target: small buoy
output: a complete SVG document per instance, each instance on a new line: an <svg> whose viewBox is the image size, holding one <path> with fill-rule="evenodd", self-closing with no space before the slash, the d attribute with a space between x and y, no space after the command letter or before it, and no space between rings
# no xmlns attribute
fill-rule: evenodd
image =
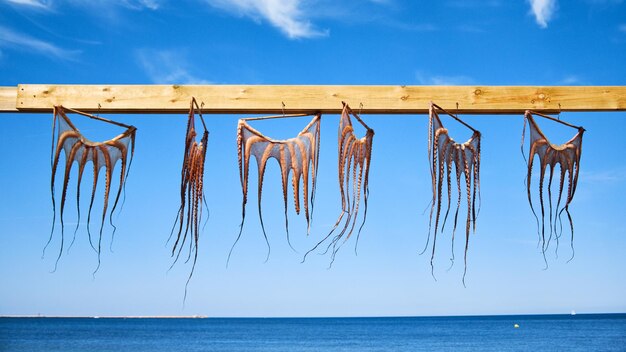
<svg viewBox="0 0 626 352"><path fill-rule="evenodd" d="M518 324L514 324L514 328L519 328L519 325Z"/></svg>

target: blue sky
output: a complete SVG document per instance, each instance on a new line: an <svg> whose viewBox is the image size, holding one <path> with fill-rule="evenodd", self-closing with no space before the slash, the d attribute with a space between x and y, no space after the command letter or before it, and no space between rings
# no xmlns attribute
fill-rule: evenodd
<svg viewBox="0 0 626 352"><path fill-rule="evenodd" d="M461 116L483 134L482 205L476 233L469 241L467 288L461 284L462 264L459 260L448 273L449 233L439 239L435 265L436 282L430 275L429 256L419 255L427 236L430 181L426 148L428 119L424 116L363 116L376 133L373 148L368 218L359 243L359 256L354 256L352 239L339 253L332 269L327 271L328 256L312 256L302 265L300 259L332 225L341 211L336 175L338 116L323 117L318 193L310 238L306 236L306 222L290 207L290 231L296 254L286 245L278 165L271 162L266 171L263 204L265 225L272 245L271 259L264 264L266 249L256 212L256 196L251 196L244 233L226 270L226 256L237 234L240 220L241 192L238 176L235 133L238 116L210 116L207 121L210 132L204 187L211 214L200 242L200 256L184 309L181 300L189 267L180 263L171 270L166 241L177 210L177 193L186 116L110 116L138 127L136 155L128 181L125 207L117 218L118 229L112 251L102 252L102 267L92 279L97 260L81 226L73 249L61 258L59 269L51 275L59 238L56 234L46 258L40 259L53 220L49 190L51 114L4 114L0 116L0 273L0 314L101 315L316 316L505 314L625 311L626 226L623 221L623 200L626 193L626 159L619 154L626 129L626 113L562 113L561 118L586 128L579 184L571 209L576 227L576 258L567 264L568 246L561 246L558 259L549 252L547 271L536 245L536 226L527 202L524 185L525 165L519 149L523 116ZM323 84L486 85L626 85L626 3L621 0L525 1L402 1L204 0L84 1L0 0L0 86L12 86L20 83L97 84ZM307 118L254 123L254 127L276 138L290 138L309 122ZM75 122L91 140L108 139L120 130L76 117ZM568 140L574 130L539 120L544 132L557 143ZM456 141L470 137L468 131L444 119ZM76 221L74 204L68 204L67 222ZM108 248L111 228L105 227L104 244ZM461 240L456 248L457 259L462 256Z"/></svg>

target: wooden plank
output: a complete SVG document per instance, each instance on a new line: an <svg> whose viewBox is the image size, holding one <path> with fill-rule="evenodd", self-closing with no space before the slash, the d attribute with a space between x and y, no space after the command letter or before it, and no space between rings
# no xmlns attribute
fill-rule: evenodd
<svg viewBox="0 0 626 352"><path fill-rule="evenodd" d="M0 112L17 112L16 104L17 98L17 91L16 87L0 87Z"/></svg>
<svg viewBox="0 0 626 352"><path fill-rule="evenodd" d="M626 111L626 86L345 86L267 85L43 85L19 85L17 89L17 110L25 112L50 112L53 105L63 105L88 112L115 113L183 113L188 111L191 96L204 103L204 113L252 114L261 113L282 113L291 113L320 111L324 113L340 113L343 101L347 102L356 110L363 104L361 111L365 114L403 114L426 113L431 100L444 108L466 114L497 114L510 113L517 114L529 109L546 112L569 111Z"/></svg>

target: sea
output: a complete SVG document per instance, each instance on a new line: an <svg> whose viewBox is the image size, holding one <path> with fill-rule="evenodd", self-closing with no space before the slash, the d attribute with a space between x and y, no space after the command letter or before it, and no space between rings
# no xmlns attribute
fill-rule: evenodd
<svg viewBox="0 0 626 352"><path fill-rule="evenodd" d="M460 351L626 351L626 314L579 314L575 315L526 315L504 316L344 318L0 318L0 351L93 351L152 351L291 351Z"/></svg>

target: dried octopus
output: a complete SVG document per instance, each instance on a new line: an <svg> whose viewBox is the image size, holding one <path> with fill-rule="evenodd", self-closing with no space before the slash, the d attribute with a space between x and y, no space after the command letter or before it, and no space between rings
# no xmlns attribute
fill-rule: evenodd
<svg viewBox="0 0 626 352"><path fill-rule="evenodd" d="M198 245L202 212L202 204L204 200L203 181L207 142L209 133L201 113L201 109L194 98L192 98L190 105L185 142L185 148L181 174L180 195L180 204L174 225L170 234L170 238L178 225L176 241L173 246L171 255L176 257L173 264L177 261L182 251L189 234L192 236L189 242L188 262L193 252L193 261L192 268L187 281L187 285L193 274L197 260L198 252ZM195 120L196 110L204 128L202 136L199 143L196 139L197 133L195 127Z"/></svg>
<svg viewBox="0 0 626 352"><path fill-rule="evenodd" d="M572 251L572 259L574 255L573 241L574 233L574 228L569 208L574 196L577 185L582 147L582 139L585 129L537 112L526 111L524 117L524 125L521 145L522 153L526 159L523 149L527 121L530 131L530 139L529 158L527 162L528 171L526 177L526 182L528 199L532 212L536 219L538 228L538 236L545 262L545 254L554 233L557 243L558 251L558 240L563 230L561 216L564 211L567 215L569 222L571 234L571 239L570 243ZM578 130L575 136L562 145L552 145L534 120L533 116L539 116L562 124ZM539 199L541 210L541 224L534 208L531 195L531 177L535 154L539 159ZM546 241L545 230L544 183L546 170L549 165L548 188L548 198L549 236ZM559 188L556 207L553 213L551 187L556 165L560 166ZM567 175L567 192L565 202L561 208L561 201ZM556 222L558 218L560 229L557 234Z"/></svg>
<svg viewBox="0 0 626 352"><path fill-rule="evenodd" d="M268 160L272 158L276 159L280 165L285 215L285 226L289 243L289 233L287 211L287 193L289 176L292 172L292 184L296 214L300 214L300 183L302 178L303 189L302 194L304 205L304 211L307 223L307 234L309 233L311 218L313 211L319 155L321 114L317 113L307 126L294 138L283 140L275 140L264 135L249 125L248 121L290 117L309 116L305 114L272 116L240 119L238 125L237 134L239 171L243 195L242 204L242 220L238 236L229 253L228 262L235 246L241 237L245 220L248 189L248 180L250 157L254 156L257 162L258 170L258 211L264 237L268 247L267 260L270 253L269 243L263 222L261 207L263 180L266 167ZM311 178L311 191L309 196L309 178ZM309 210L309 198L310 196L310 213Z"/></svg>
<svg viewBox="0 0 626 352"><path fill-rule="evenodd" d="M329 238L338 229L345 215L346 219L340 230L330 242L324 253L328 252L332 246L331 265L334 261L337 252L343 243L348 240L354 230L359 211L359 207L362 193L364 201L364 212L363 219L358 231L355 247L355 253L361 231L366 221L369 191L368 184L374 130L367 126L359 116L352 111L348 105L344 103L339 125L338 170L338 176L342 205L342 212L329 234L304 255L303 262L307 255L316 249ZM359 139L355 136L350 116L354 117L366 130L365 136ZM344 242L340 241L345 236Z"/></svg>
<svg viewBox="0 0 626 352"><path fill-rule="evenodd" d="M64 247L64 211L68 184L72 167L75 161L78 165L78 173L76 198L78 218L74 233L74 237L80 222L80 185L86 165L91 161L93 166L93 183L87 219L87 229L90 244L98 254L98 265L96 272L100 265L101 244L103 229L108 207L109 196L114 169L117 161L121 160L121 167L119 185L113 206L109 214L109 221L113 229L112 237L116 229L113 223L112 216L117 206L128 175L134 152L136 128L128 125L60 106L55 106L53 112L52 147L51 164L52 168L51 189L53 212L53 222L50 236L43 253L52 240L56 218L55 179L61 151L65 153L65 166L62 193L60 207L61 241L60 249L55 265L55 271ZM102 142L93 142L87 139L75 126L67 116L66 111L74 113L107 123L126 128L124 132L109 140ZM91 212L93 205L99 177L99 172L104 166L105 172L105 183L103 209L97 249L94 247L91 237L90 226ZM130 148L130 157L128 154Z"/></svg>
<svg viewBox="0 0 626 352"><path fill-rule="evenodd" d="M432 251L430 262L432 275L435 269L433 263L442 205L443 182L445 177L447 185L447 205L441 229L443 233L451 205L452 173L452 166L455 166L455 177L458 195L452 233L452 264L454 260L454 238L462 196L461 177L464 176L465 182L465 190L467 202L467 212L465 224L465 238L463 284L467 270L467 254L471 227L475 231L477 214L476 201L477 195L480 201L480 151L481 133L450 113L435 104L431 103L429 111L429 127L428 150L430 162L432 188L433 194L430 213L429 232L427 243L422 253L427 249L434 217L434 229ZM472 136L464 143L457 143L449 136L448 131L442 124L437 111L442 111L472 131Z"/></svg>

